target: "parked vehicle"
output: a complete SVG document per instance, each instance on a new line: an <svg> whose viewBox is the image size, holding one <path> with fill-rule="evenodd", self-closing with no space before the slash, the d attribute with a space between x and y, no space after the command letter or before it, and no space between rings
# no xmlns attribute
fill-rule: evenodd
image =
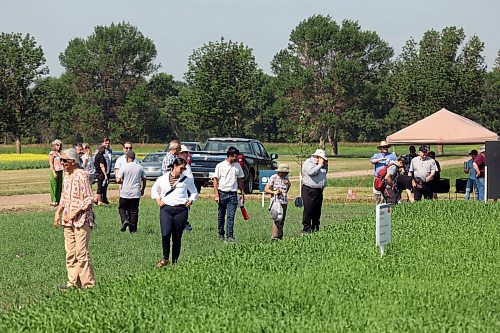
<svg viewBox="0 0 500 333"><path fill-rule="evenodd" d="M143 167L146 175L146 179L151 180L155 180L159 177L162 176L162 172L161 168L162 166L162 162L167 152L158 152L156 153L151 153L145 156L141 164Z"/></svg>
<svg viewBox="0 0 500 333"><path fill-rule="evenodd" d="M116 182L115 167L116 160L121 156L125 154L124 153L123 151L119 151L117 152L112 152L112 158L111 169L109 178L109 182Z"/></svg>
<svg viewBox="0 0 500 333"><path fill-rule="evenodd" d="M197 142L182 142L182 144L186 146L190 151L200 151L202 150L200 144Z"/></svg>
<svg viewBox="0 0 500 333"><path fill-rule="evenodd" d="M227 157L226 153L229 147L234 146L241 152L238 161L245 173L244 184L245 193L252 193L254 189L258 184L260 170L276 169L278 154L273 154L269 155L262 143L257 140L245 138L209 138L203 151L196 151L191 153L191 167L197 188L200 192L202 186L212 186L214 173L216 165Z"/></svg>

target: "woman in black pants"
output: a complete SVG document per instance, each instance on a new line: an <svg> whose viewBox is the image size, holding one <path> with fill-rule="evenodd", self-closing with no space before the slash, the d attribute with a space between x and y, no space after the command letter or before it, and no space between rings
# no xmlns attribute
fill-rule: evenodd
<svg viewBox="0 0 500 333"><path fill-rule="evenodd" d="M157 179L152 188L151 193L151 197L155 199L160 209L160 223L162 238L163 258L157 263L157 267L161 268L167 265L169 261L170 251L170 238L172 238L172 263L176 263L180 254L182 234L188 218L188 209L196 199L198 194L193 178L185 176L183 173L186 169L186 160L177 157L170 168L170 171Z"/></svg>

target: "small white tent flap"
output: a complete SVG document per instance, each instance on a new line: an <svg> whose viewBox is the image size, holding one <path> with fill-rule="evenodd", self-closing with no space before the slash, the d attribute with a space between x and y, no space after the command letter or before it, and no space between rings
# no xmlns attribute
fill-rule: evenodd
<svg viewBox="0 0 500 333"><path fill-rule="evenodd" d="M390 144L465 144L484 143L485 141L498 140L498 135L484 127L469 119L449 111L443 108L431 115L387 137L386 141Z"/></svg>

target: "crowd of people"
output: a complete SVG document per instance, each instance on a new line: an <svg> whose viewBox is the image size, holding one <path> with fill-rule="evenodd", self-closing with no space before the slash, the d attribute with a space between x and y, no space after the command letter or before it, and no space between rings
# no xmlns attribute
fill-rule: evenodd
<svg viewBox="0 0 500 333"><path fill-rule="evenodd" d="M54 217L54 227L63 226L66 252L67 283L60 288L91 287L95 284L92 262L89 253L90 234L95 220L93 205L108 205L107 188L110 179L112 156L109 139L105 137L94 155L88 143L76 143L73 148L62 150L62 141L53 140L49 154L51 205L57 207ZM156 264L159 269L171 263L175 264L180 256L183 232L193 229L188 221L189 209L199 197L189 163L189 150L176 139L168 144L162 164L162 175L155 182L151 190L151 198L155 200L159 208L159 218L161 235L162 257ZM379 151L371 157L370 163L374 165L373 195L377 204L385 203L396 204L401 201L401 194L406 191L409 202L418 201L422 199L435 199L439 189L440 166L433 152L428 150L427 146L420 146L417 152L414 146L409 146L409 154L398 157L389 151L390 145L383 140L378 147ZM235 243L234 220L238 205L244 202L244 171L238 162L239 150L230 146L224 160L216 166L213 179L214 199L218 208L218 240ZM114 169L119 189L119 202L118 209L121 223L120 230L135 233L138 228L139 205L146 188L146 177L143 168L138 161L131 142L124 142L123 147L124 154L116 161ZM324 189L327 185L328 159L324 150L318 149L303 163L301 171L302 182L299 206L303 205L302 230L303 235L319 231ZM280 163L275 174L269 180L264 191L272 196L272 202L280 213L271 215L273 220L271 240L281 240L288 206L288 195L291 185L288 175L290 171L288 164ZM478 153L475 149L470 152L471 159L464 164L464 170L469 176L465 198L469 200L472 191L478 200L484 199L484 182L485 150L483 146ZM96 195L92 191L93 182L97 183Z"/></svg>

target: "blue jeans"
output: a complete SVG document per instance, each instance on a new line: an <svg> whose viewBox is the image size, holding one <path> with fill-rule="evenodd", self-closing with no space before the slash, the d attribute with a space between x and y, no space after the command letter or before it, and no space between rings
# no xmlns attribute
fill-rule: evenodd
<svg viewBox="0 0 500 333"><path fill-rule="evenodd" d="M469 200L470 198L470 193L474 191L475 195L475 200L478 200L478 195L476 179L474 179L468 178L466 186L465 200Z"/></svg>
<svg viewBox="0 0 500 333"><path fill-rule="evenodd" d="M478 200L483 201L484 201L485 195L485 178L483 177L479 178L476 179L476 180L478 195Z"/></svg>
<svg viewBox="0 0 500 333"><path fill-rule="evenodd" d="M234 220L237 207L238 203L237 194L236 192L225 192L219 191L218 221L218 234L224 236L224 227L226 211L227 209L227 237L234 237L233 232Z"/></svg>

